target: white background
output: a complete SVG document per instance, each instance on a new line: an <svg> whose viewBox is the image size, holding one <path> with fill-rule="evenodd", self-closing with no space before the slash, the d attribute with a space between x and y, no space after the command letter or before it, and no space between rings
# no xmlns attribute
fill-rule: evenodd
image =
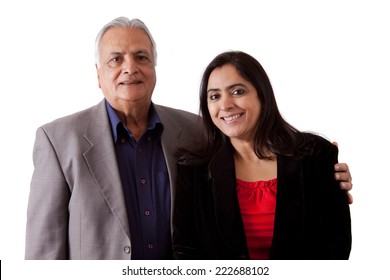
<svg viewBox="0 0 390 280"><path fill-rule="evenodd" d="M153 98L154 102L198 113L198 91L200 78L203 70L211 59L220 52L233 49L246 51L258 59L270 77L281 112L288 122L300 129L318 132L339 143L339 161L348 163L352 172L354 202L351 206L353 237L353 247L345 275L388 275L386 268L389 258L389 209L388 148L390 76L390 9L385 0L350 1L344 0L319 1L287 0L252 1L246 0L148 1L142 0L72 1L16 0L0 2L0 88L1 92L0 185L0 258L7 273L20 267L20 275L29 275L24 268L32 266L24 258L26 212L30 181L33 169L32 150L37 127L54 119L94 105L103 98L98 87L94 63L94 40L101 27L116 16L138 17L146 23L155 39L158 53L157 84ZM342 273L344 266L340 266L338 273Z"/></svg>

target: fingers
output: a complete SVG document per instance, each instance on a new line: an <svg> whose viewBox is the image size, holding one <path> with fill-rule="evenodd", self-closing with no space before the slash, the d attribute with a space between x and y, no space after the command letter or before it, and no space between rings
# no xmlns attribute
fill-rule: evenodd
<svg viewBox="0 0 390 280"><path fill-rule="evenodd" d="M338 147L338 143L335 141L333 141L332 144L336 146L337 147Z"/></svg>
<svg viewBox="0 0 390 280"><path fill-rule="evenodd" d="M343 172L339 172L335 174L335 178L338 182L339 181L340 188L344 190L349 191L352 189L353 185L351 181L352 179L349 174L350 173Z"/></svg>
<svg viewBox="0 0 390 280"><path fill-rule="evenodd" d="M339 164L335 164L334 168L336 172L335 175L335 179L339 181L348 182L352 182L352 177L347 164L345 163L337 163Z"/></svg>
<svg viewBox="0 0 390 280"><path fill-rule="evenodd" d="M334 174L336 180L341 182L352 183L352 179L349 173L345 172L336 172L335 175Z"/></svg>
<svg viewBox="0 0 390 280"><path fill-rule="evenodd" d="M348 183L352 183L352 178L349 172L343 172L339 171L335 173L335 176L334 174L336 180L339 181Z"/></svg>
<svg viewBox="0 0 390 280"><path fill-rule="evenodd" d="M352 195L348 192L347 193L348 199L348 203L351 204L353 203L353 199Z"/></svg>
<svg viewBox="0 0 390 280"><path fill-rule="evenodd" d="M353 186L352 182L345 182L341 181L339 184L341 189L347 191L348 191L352 190Z"/></svg>
<svg viewBox="0 0 390 280"><path fill-rule="evenodd" d="M338 163L333 167L335 167L335 171L340 172L348 172L349 174L349 168L347 164L345 163Z"/></svg>
<svg viewBox="0 0 390 280"><path fill-rule="evenodd" d="M349 191L351 190L353 186L352 181L352 177L347 164L345 163L339 163L334 166L336 172L335 175L335 179L340 182L340 188L346 191L347 191L348 201L349 205L353 203L353 198Z"/></svg>

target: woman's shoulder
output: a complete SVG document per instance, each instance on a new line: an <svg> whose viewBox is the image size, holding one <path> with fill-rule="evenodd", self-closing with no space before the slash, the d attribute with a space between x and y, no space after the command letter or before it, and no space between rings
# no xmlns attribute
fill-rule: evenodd
<svg viewBox="0 0 390 280"><path fill-rule="evenodd" d="M326 136L320 134L316 134L311 132L302 132L302 135L305 140L308 143L314 144L327 146L328 145L332 145L332 144L329 139L328 140Z"/></svg>
<svg viewBox="0 0 390 280"><path fill-rule="evenodd" d="M337 146L331 143L325 136L317 134L307 132L303 132L302 135L303 140L302 149L308 151L308 154L313 156L324 155L325 155L331 152L337 152Z"/></svg>

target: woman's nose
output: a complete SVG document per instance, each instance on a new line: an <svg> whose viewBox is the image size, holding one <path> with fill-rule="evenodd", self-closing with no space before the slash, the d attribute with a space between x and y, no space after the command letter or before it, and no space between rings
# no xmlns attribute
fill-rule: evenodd
<svg viewBox="0 0 390 280"><path fill-rule="evenodd" d="M221 101L221 105L220 109L224 111L231 110L229 109L233 108L233 101L230 95L228 94L223 94L220 101Z"/></svg>

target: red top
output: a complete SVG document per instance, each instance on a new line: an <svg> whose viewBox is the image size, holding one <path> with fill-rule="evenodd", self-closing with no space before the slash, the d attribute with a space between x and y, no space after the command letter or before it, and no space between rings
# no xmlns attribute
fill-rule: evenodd
<svg viewBox="0 0 390 280"><path fill-rule="evenodd" d="M237 194L245 232L249 254L251 259L269 259L269 254L272 242L273 235L276 201L277 177L268 181L247 182L237 179Z"/></svg>

